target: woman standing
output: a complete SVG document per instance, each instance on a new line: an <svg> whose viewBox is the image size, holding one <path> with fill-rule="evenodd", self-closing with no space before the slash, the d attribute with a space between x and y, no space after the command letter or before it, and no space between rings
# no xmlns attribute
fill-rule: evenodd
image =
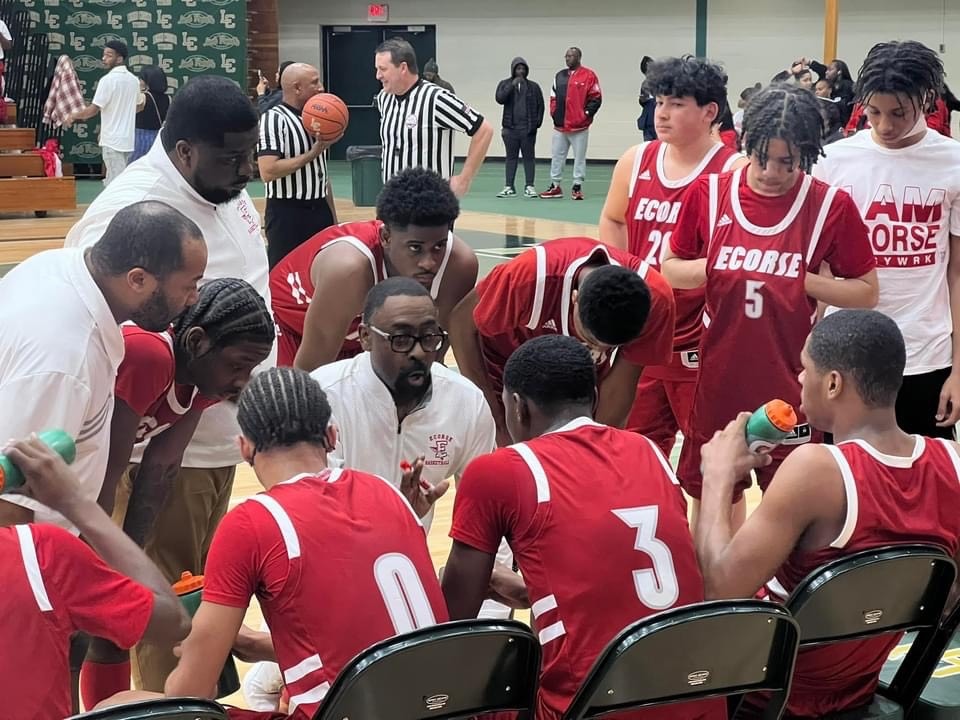
<svg viewBox="0 0 960 720"><path fill-rule="evenodd" d="M149 65L142 68L139 74L140 88L141 93L137 107L136 122L135 147L129 162L137 160L149 151L165 119L170 100L167 90L167 80L163 70L156 66Z"/></svg>

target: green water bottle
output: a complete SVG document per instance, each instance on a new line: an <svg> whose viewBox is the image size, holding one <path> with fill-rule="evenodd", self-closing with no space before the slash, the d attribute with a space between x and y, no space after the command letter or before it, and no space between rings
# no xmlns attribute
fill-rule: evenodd
<svg viewBox="0 0 960 720"><path fill-rule="evenodd" d="M173 589L192 619L200 605L203 586L203 575L195 576L188 571L184 571L181 576L180 580L173 584ZM241 686L237 669L232 655L229 655L218 679L216 698L222 698L237 692Z"/></svg>
<svg viewBox="0 0 960 720"><path fill-rule="evenodd" d="M38 438L60 455L67 464L72 464L76 456L76 446L74 440L65 431L58 429L50 429L38 433ZM0 494L20 487L25 483L25 477L19 468L5 455L0 455Z"/></svg>
<svg viewBox="0 0 960 720"><path fill-rule="evenodd" d="M750 452L756 454L767 453L771 451L793 432L798 421L794 407L782 400L776 399L770 401L753 412L747 423L745 431L746 441Z"/></svg>

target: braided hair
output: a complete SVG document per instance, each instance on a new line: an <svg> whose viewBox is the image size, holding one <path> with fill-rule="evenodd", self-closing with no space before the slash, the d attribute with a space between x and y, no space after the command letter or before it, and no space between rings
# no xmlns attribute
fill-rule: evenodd
<svg viewBox="0 0 960 720"><path fill-rule="evenodd" d="M879 93L901 95L909 98L914 109L918 114L932 111L937 97L944 91L944 70L942 61L936 52L917 41L893 41L876 44L869 51L860 70L855 86L856 101L865 105L872 95Z"/></svg>
<svg viewBox="0 0 960 720"><path fill-rule="evenodd" d="M272 344L275 338L275 326L271 315L262 296L245 280L228 278L212 280L201 287L197 303L187 308L173 323L174 345L180 353L186 352L186 335L192 327L201 327L215 349L238 344L245 341L257 343Z"/></svg>
<svg viewBox="0 0 960 720"><path fill-rule="evenodd" d="M280 367L270 369L255 376L240 394L237 418L243 435L252 442L257 452L290 446L300 443L309 443L327 448L326 435L332 412L326 396L319 383L306 372L292 367Z"/></svg>
<svg viewBox="0 0 960 720"><path fill-rule="evenodd" d="M757 92L750 100L744 111L743 124L743 149L748 156L756 154L761 166L766 167L769 143L772 139L781 139L797 150L800 157L800 168L807 173L822 154L823 122L816 96L808 90L784 84L775 84Z"/></svg>

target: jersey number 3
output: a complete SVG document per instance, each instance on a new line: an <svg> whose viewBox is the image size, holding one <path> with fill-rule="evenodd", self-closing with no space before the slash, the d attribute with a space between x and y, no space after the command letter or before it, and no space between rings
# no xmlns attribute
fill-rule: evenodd
<svg viewBox="0 0 960 720"><path fill-rule="evenodd" d="M418 628L426 627L436 624L432 608L414 564L407 556L400 553L389 553L378 557L374 564L374 576L392 623L397 634L410 632Z"/></svg>
<svg viewBox="0 0 960 720"><path fill-rule="evenodd" d="M636 591L641 603L654 610L662 610L672 607L679 597L679 589L672 556L667 545L655 537L658 521L658 506L646 506L612 510L615 515L629 527L636 529L635 549L647 555L652 563L651 569L633 570L633 576Z"/></svg>

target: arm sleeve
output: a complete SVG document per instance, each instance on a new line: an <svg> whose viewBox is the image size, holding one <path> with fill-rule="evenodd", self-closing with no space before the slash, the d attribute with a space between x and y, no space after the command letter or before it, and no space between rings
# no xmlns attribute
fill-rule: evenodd
<svg viewBox="0 0 960 720"><path fill-rule="evenodd" d="M205 568L203 601L210 602L231 607L246 608L257 589L260 555L256 532L250 514L251 508L244 503L228 513L217 528L209 552Z"/></svg>
<svg viewBox="0 0 960 720"><path fill-rule="evenodd" d="M678 220L670 240L670 248L675 256L682 259L697 259L705 256L708 232L709 192L708 177L704 176L698 179L685 195Z"/></svg>
<svg viewBox="0 0 960 720"><path fill-rule="evenodd" d="M433 112L433 118L440 127L461 131L471 136L478 130L484 119L479 113L454 94L444 91L436 94Z"/></svg>
<svg viewBox="0 0 960 720"><path fill-rule="evenodd" d="M641 334L623 348L624 357L633 364L641 366L667 364L671 361L676 317L676 306L672 288L659 272L649 267L645 278L650 294L650 310Z"/></svg>
<svg viewBox="0 0 960 720"><path fill-rule="evenodd" d="M285 157L288 144L285 125L281 120L279 113L268 111L261 116L259 127L259 134L257 150L258 157L270 155L280 157Z"/></svg>
<svg viewBox="0 0 960 720"><path fill-rule="evenodd" d="M65 609L71 627L95 636L105 638L124 649L132 647L141 639L150 621L155 597L148 588L110 568L83 542L65 530L52 525L32 525L38 561L47 591L53 596L54 609Z"/></svg>
<svg viewBox="0 0 960 720"><path fill-rule="evenodd" d="M142 417L146 414L152 405L164 395L174 378L175 369L171 350L162 337L153 334L135 333L125 334L124 341L125 347L124 358L118 369L115 385L115 396L122 400L135 412Z"/></svg>
<svg viewBox="0 0 960 720"><path fill-rule="evenodd" d="M516 524L518 507L516 486L517 482L516 470L512 467L508 456L517 456L514 451L505 449L478 458L469 464L458 484L454 505L450 535L453 539L483 552L496 554L502 538L512 536Z"/></svg>
<svg viewBox="0 0 960 720"><path fill-rule="evenodd" d="M823 231L828 250L825 259L834 275L843 278L855 278L860 277L876 268L876 262L869 238L868 230L852 198L845 191L838 191L828 214Z"/></svg>

